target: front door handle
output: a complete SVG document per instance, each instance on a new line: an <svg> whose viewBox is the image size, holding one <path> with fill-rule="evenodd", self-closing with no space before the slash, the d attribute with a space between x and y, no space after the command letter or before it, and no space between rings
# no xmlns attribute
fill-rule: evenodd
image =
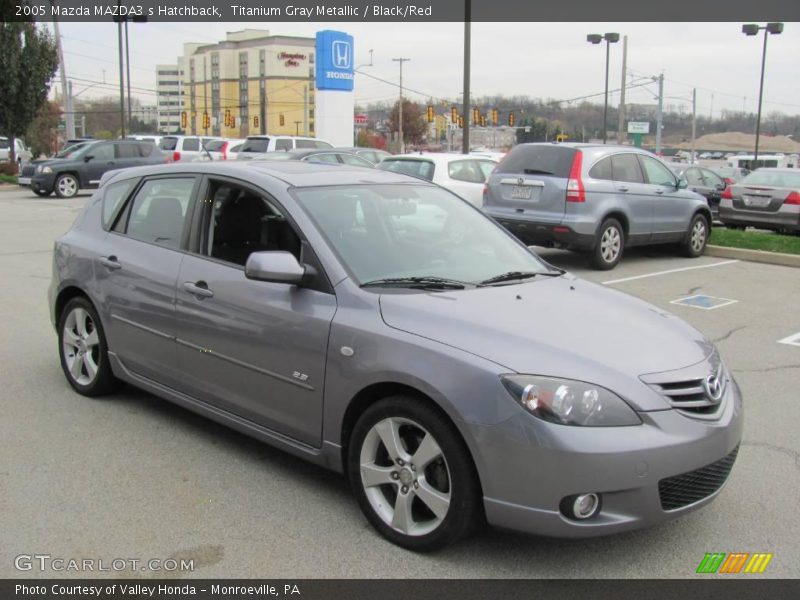
<svg viewBox="0 0 800 600"><path fill-rule="evenodd" d="M663 189L656 189L655 192L656 194L663 195L664 191Z"/></svg>
<svg viewBox="0 0 800 600"><path fill-rule="evenodd" d="M199 281L194 283L190 282L185 282L183 285L184 290L193 295L199 299L214 297L214 292L208 288L207 283L203 281Z"/></svg>
<svg viewBox="0 0 800 600"><path fill-rule="evenodd" d="M624 192L630 191L628 190L630 189L626 186L619 186L618 189L619 191Z"/></svg>
<svg viewBox="0 0 800 600"><path fill-rule="evenodd" d="M117 257L113 255L108 256L99 258L99 261L103 266L110 270L116 270L121 268L122 266L118 261Z"/></svg>

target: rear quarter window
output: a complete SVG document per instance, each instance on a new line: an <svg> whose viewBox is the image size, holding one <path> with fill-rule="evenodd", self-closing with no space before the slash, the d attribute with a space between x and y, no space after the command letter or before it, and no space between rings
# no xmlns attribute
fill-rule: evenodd
<svg viewBox="0 0 800 600"><path fill-rule="evenodd" d="M118 211L118 209L127 197L137 180L133 179L129 179L106 186L103 195L102 218L103 229L109 229Z"/></svg>
<svg viewBox="0 0 800 600"><path fill-rule="evenodd" d="M277 139L275 145L275 151L285 151L293 149L292 140L290 139ZM298 144L298 145L299 149L300 148L304 147Z"/></svg>
<svg viewBox="0 0 800 600"><path fill-rule="evenodd" d="M496 172L518 174L552 175L561 178L568 178L576 151L574 148L552 145L518 145L507 154L499 164Z"/></svg>
<svg viewBox="0 0 800 600"><path fill-rule="evenodd" d="M200 151L200 140L197 138L184 138L183 143L182 151Z"/></svg>
<svg viewBox="0 0 800 600"><path fill-rule="evenodd" d="M589 177L598 180L613 180L613 174L610 157L606 157L596 163L589 171Z"/></svg>
<svg viewBox="0 0 800 600"><path fill-rule="evenodd" d="M165 137L160 141L159 148L162 150L171 151L175 150L177 146L178 138L172 137Z"/></svg>
<svg viewBox="0 0 800 600"><path fill-rule="evenodd" d="M257 139L249 139L245 141L240 151L240 152L244 152L263 153L268 151L269 139L267 138L261 138Z"/></svg>

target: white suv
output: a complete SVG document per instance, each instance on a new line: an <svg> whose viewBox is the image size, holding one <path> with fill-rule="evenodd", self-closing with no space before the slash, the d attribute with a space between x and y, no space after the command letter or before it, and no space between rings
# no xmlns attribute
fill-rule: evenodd
<svg viewBox="0 0 800 600"><path fill-rule="evenodd" d="M203 147L207 141L223 139L216 136L196 136L171 135L162 137L159 144L159 148L164 152L171 155L172 162L187 161L191 161L205 154Z"/></svg>
<svg viewBox="0 0 800 600"><path fill-rule="evenodd" d="M32 159L32 155L29 149L25 145L23 141L18 138L14 138L15 149L15 157L18 166L30 161ZM0 161L5 161L10 159L10 140L6 137L0 136Z"/></svg>
<svg viewBox="0 0 800 600"><path fill-rule="evenodd" d="M248 160L259 154L276 151L287 151L297 149L332 148L333 145L325 141L314 138L298 136L260 135L248 136L244 144L239 151L237 157L238 160Z"/></svg>

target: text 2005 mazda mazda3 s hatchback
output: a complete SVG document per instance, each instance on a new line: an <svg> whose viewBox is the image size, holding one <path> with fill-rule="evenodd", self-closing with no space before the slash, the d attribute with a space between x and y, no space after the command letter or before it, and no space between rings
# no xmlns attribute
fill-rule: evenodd
<svg viewBox="0 0 800 600"><path fill-rule="evenodd" d="M50 303L63 370L72 388L87 396L106 394L124 381L311 461L345 473L368 520L386 539L413 550L431 550L464 536L481 522L542 535L573 537L607 534L656 524L707 504L719 493L735 460L742 432L742 400L738 388L713 344L679 318L632 297L579 279L550 266L469 203L435 185L391 172L322 164L230 161L137 168L113 174L90 200L70 231L56 241Z"/></svg>

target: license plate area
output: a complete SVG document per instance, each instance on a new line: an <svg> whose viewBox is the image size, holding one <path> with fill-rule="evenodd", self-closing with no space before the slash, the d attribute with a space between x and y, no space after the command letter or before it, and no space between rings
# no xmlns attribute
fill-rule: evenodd
<svg viewBox="0 0 800 600"><path fill-rule="evenodd" d="M530 186L525 186L515 185L511 187L510 196L511 199L520 200L530 200L532 196L532 192L533 188Z"/></svg>
<svg viewBox="0 0 800 600"><path fill-rule="evenodd" d="M771 197L767 196L753 195L743 195L743 201L745 206L752 207L756 207L761 208L769 206L771 201Z"/></svg>

